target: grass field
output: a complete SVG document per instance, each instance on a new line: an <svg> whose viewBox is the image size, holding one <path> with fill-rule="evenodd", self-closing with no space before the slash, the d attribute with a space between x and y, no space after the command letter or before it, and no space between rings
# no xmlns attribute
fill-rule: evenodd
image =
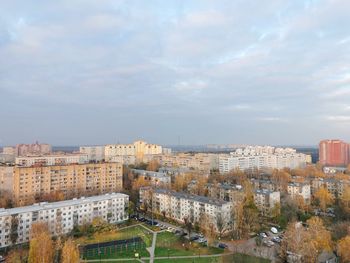
<svg viewBox="0 0 350 263"><path fill-rule="evenodd" d="M193 242L190 243L188 240L183 240L177 236L172 233L166 232L162 232L157 235L157 240L155 252L155 257L170 256L188 256L204 254L210 255L211 254L218 254L225 253L223 249L211 247L205 247L197 243Z"/></svg>

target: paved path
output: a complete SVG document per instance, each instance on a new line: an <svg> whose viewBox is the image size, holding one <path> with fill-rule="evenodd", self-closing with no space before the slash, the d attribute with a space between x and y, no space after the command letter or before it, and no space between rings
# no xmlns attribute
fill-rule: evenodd
<svg viewBox="0 0 350 263"><path fill-rule="evenodd" d="M152 245L150 249L149 247L150 258L150 262L148 263L152 263L154 262L154 258L156 243L157 236L157 232L153 232L153 236Z"/></svg>

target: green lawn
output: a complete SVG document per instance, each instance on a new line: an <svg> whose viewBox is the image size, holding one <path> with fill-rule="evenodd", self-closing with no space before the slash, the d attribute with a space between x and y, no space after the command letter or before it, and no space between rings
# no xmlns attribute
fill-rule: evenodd
<svg viewBox="0 0 350 263"><path fill-rule="evenodd" d="M162 232L157 235L157 240L155 252L155 257L170 256L188 256L204 254L220 254L224 252L224 250L219 248L209 247L205 247L199 244L194 242L190 242L177 236L172 233L168 232Z"/></svg>

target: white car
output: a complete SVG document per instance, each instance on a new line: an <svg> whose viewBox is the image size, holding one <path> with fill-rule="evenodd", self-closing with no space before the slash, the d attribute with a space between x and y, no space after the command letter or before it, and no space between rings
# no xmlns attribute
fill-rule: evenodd
<svg viewBox="0 0 350 263"><path fill-rule="evenodd" d="M273 234L277 234L278 232L277 228L273 227L272 226L270 230Z"/></svg>

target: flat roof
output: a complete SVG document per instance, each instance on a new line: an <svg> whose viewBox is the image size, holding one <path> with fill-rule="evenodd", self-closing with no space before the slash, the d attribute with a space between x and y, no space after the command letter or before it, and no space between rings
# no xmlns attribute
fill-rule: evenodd
<svg viewBox="0 0 350 263"><path fill-rule="evenodd" d="M99 195L95 196L87 197L76 198L74 199L55 202L50 203L46 202L37 203L29 206L19 207L7 209L0 208L0 216L19 214L23 213L32 212L43 210L54 209L64 207L77 205L99 201L110 200L108 199L117 198L128 197L128 195L120 193L111 193L109 194Z"/></svg>
<svg viewBox="0 0 350 263"><path fill-rule="evenodd" d="M207 197L203 196L193 195L182 192L177 192L165 189L161 189L157 188L153 191L156 193L165 194L173 196L179 198L187 199L199 202L221 206L222 205L230 203L225 201L224 201Z"/></svg>

